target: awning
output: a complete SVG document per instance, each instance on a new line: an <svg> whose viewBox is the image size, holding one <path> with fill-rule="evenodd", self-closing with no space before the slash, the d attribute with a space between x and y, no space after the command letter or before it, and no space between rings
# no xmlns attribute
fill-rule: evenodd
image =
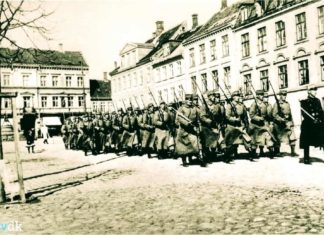
<svg viewBox="0 0 324 235"><path fill-rule="evenodd" d="M42 120L44 125L49 126L58 126L62 125L60 118L60 117L55 116L53 117L43 117Z"/></svg>

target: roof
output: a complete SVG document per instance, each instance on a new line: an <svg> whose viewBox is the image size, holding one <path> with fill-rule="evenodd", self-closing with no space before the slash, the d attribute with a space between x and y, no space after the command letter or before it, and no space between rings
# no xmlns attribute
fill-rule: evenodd
<svg viewBox="0 0 324 235"><path fill-rule="evenodd" d="M111 100L111 83L110 81L100 80L90 80L90 97L95 100L98 99L104 100L106 99Z"/></svg>
<svg viewBox="0 0 324 235"><path fill-rule="evenodd" d="M185 39L184 43L189 43L204 36L209 34L210 33L222 28L226 26L231 26L233 22L234 21L235 21L239 13L240 7L243 5L247 4L251 4L251 0L243 0L243 1L233 4L215 13L207 22L207 23L202 26L197 32L186 40Z"/></svg>
<svg viewBox="0 0 324 235"><path fill-rule="evenodd" d="M15 50L7 48L0 48L0 63L5 64L23 64L36 65L59 66L61 65L66 66L81 66L88 67L88 66L81 52L77 51L67 51L63 52L51 50L42 50L31 48L26 49L22 50Z"/></svg>

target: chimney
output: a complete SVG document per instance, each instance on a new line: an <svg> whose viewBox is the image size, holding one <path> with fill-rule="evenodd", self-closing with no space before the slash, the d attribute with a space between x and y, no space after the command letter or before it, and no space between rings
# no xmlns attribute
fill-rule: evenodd
<svg viewBox="0 0 324 235"><path fill-rule="evenodd" d="M164 30L164 24L163 26L164 22L162 21L157 21L156 24L156 36L159 36Z"/></svg>
<svg viewBox="0 0 324 235"><path fill-rule="evenodd" d="M198 15L197 14L193 14L192 17L192 29L196 29L194 28L198 27Z"/></svg>
<svg viewBox="0 0 324 235"><path fill-rule="evenodd" d="M103 72L103 77L104 81L108 81L108 73L107 72Z"/></svg>
<svg viewBox="0 0 324 235"><path fill-rule="evenodd" d="M227 7L227 0L222 0L221 5L221 10Z"/></svg>
<svg viewBox="0 0 324 235"><path fill-rule="evenodd" d="M265 10L266 4L265 0L256 0L256 1L260 6L263 11Z"/></svg>
<svg viewBox="0 0 324 235"><path fill-rule="evenodd" d="M117 61L114 61L114 68L116 69L118 66Z"/></svg>
<svg viewBox="0 0 324 235"><path fill-rule="evenodd" d="M63 43L59 43L59 50L60 52L64 52L63 49Z"/></svg>

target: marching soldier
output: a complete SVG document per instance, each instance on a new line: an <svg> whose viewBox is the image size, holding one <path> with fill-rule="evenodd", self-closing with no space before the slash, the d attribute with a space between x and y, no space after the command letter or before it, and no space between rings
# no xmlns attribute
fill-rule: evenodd
<svg viewBox="0 0 324 235"><path fill-rule="evenodd" d="M250 108L250 114L251 122L249 128L249 133L252 139L251 146L253 152L256 152L256 148L259 147L260 151L260 156L264 156L264 147L266 146L267 148L272 150L273 144L274 139L271 137L273 137L268 120L269 120L268 113L268 109L269 109L268 105L264 101L264 90L256 90L256 97Z"/></svg>
<svg viewBox="0 0 324 235"><path fill-rule="evenodd" d="M154 143L155 137L154 133L155 129L154 125L153 125L154 107L152 103L150 103L144 111L144 113L139 117L138 124L140 129L141 135L141 144L142 150L141 154L147 154L149 159L150 157L151 159L151 154L154 147Z"/></svg>
<svg viewBox="0 0 324 235"><path fill-rule="evenodd" d="M174 140L170 130L171 122L171 115L165 102L163 100L160 104L159 110L158 110L154 113L154 117L153 122L155 126L156 148L158 156L158 159L162 159L170 155L170 152L173 152L174 148Z"/></svg>
<svg viewBox="0 0 324 235"><path fill-rule="evenodd" d="M251 161L254 156L254 152L251 151L251 138L246 132L249 124L248 121L247 111L245 105L239 101L240 97L239 91L232 92L232 101L228 100L228 103L225 110L226 116L226 121L227 125L225 131L224 141L226 146L225 157L225 161L228 162L232 159L232 155L237 156L237 151L238 145L243 144L249 152L249 157Z"/></svg>
<svg viewBox="0 0 324 235"><path fill-rule="evenodd" d="M132 107L128 107L127 110L127 114L123 117L122 124L123 130L124 128L122 139L121 141L125 149L128 156L136 155L136 151L139 144L139 140L137 130L138 127L137 118L134 112L133 111Z"/></svg>
<svg viewBox="0 0 324 235"><path fill-rule="evenodd" d="M113 117L112 118L112 129L113 129L111 138L112 148L114 148L116 153L118 154L119 152L123 150L122 142L121 142L123 131L122 122L124 114L122 109L118 109L118 113Z"/></svg>
<svg viewBox="0 0 324 235"><path fill-rule="evenodd" d="M282 89L279 93L279 101L274 104L272 112L274 127L274 132L277 142L274 149L275 153L273 154L279 154L280 152L280 143L285 143L290 145L291 151L291 156L297 156L299 155L295 152L296 138L294 130L294 125L291 112L290 104L286 101L287 91Z"/></svg>
<svg viewBox="0 0 324 235"><path fill-rule="evenodd" d="M300 142L300 148L304 150L304 164L311 164L309 153L309 146L320 147L324 147L324 113L320 101L316 96L317 88L311 84L308 88L308 97L305 99L300 101L302 118L303 118L301 125Z"/></svg>
<svg viewBox="0 0 324 235"><path fill-rule="evenodd" d="M201 148L199 138L199 129L198 125L199 121L199 115L197 109L193 105L193 98L191 94L185 94L185 103L179 109L177 113L176 120L176 124L178 125L175 148L175 154L182 158L182 162L184 167L188 166L187 157L200 155Z"/></svg>

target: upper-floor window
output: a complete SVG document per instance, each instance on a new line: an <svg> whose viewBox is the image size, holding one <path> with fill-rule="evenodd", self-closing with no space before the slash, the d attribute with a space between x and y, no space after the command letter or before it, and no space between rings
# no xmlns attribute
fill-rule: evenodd
<svg viewBox="0 0 324 235"><path fill-rule="evenodd" d="M77 77L77 86L79 87L83 87L84 85L84 81L83 77Z"/></svg>
<svg viewBox="0 0 324 235"><path fill-rule="evenodd" d="M166 66L163 66L162 69L162 78L164 81L167 77L167 70Z"/></svg>
<svg viewBox="0 0 324 235"><path fill-rule="evenodd" d="M161 76L160 72L160 68L157 68L156 71L156 80L157 82L161 80L160 74Z"/></svg>
<svg viewBox="0 0 324 235"><path fill-rule="evenodd" d="M258 29L258 50L259 52L263 52L266 51L266 27L261 27L263 28Z"/></svg>
<svg viewBox="0 0 324 235"><path fill-rule="evenodd" d="M46 78L47 80L47 77L45 76L41 76L40 79L40 85L41 87L45 87L47 82Z"/></svg>
<svg viewBox="0 0 324 235"><path fill-rule="evenodd" d="M323 82L324 80L324 55L320 57L320 62L321 64L320 63L321 69L321 78Z"/></svg>
<svg viewBox="0 0 324 235"><path fill-rule="evenodd" d="M324 6L322 6L318 8L318 12L319 26L319 34L324 34Z"/></svg>
<svg viewBox="0 0 324 235"><path fill-rule="evenodd" d="M139 85L142 85L143 83L143 72L141 69L139 77Z"/></svg>
<svg viewBox="0 0 324 235"><path fill-rule="evenodd" d="M170 78L174 77L174 75L173 64L170 64L169 67L170 74L169 77L172 77Z"/></svg>
<svg viewBox="0 0 324 235"><path fill-rule="evenodd" d="M299 77L299 81L300 85L304 85L309 83L309 73L308 64L308 60L302 60L304 61L299 61L298 63Z"/></svg>
<svg viewBox="0 0 324 235"><path fill-rule="evenodd" d="M229 44L228 35L224 35L223 37L222 35L222 49L223 57L229 56Z"/></svg>
<svg viewBox="0 0 324 235"><path fill-rule="evenodd" d="M23 86L28 86L29 84L29 75L25 75L27 74L23 75L22 79L23 77Z"/></svg>
<svg viewBox="0 0 324 235"><path fill-rule="evenodd" d="M127 79L128 79L128 83L127 87L130 88L132 87L132 81L131 74L128 74Z"/></svg>
<svg viewBox="0 0 324 235"><path fill-rule="evenodd" d="M72 83L72 79L71 76L67 76L66 79L66 87L71 87Z"/></svg>
<svg viewBox="0 0 324 235"><path fill-rule="evenodd" d="M205 48L205 44L201 44L200 46L199 44L200 58L200 63L202 64L206 62Z"/></svg>
<svg viewBox="0 0 324 235"><path fill-rule="evenodd" d="M190 66L190 67L194 67L195 65L195 55L194 48L191 48L189 51Z"/></svg>
<svg viewBox="0 0 324 235"><path fill-rule="evenodd" d="M306 16L305 13L301 13L297 15L296 16L296 29L297 37L297 41L303 40L307 38L306 20Z"/></svg>
<svg viewBox="0 0 324 235"><path fill-rule="evenodd" d="M248 95L252 94L251 83L251 74L245 74L243 78L244 79L243 84L244 82L244 95Z"/></svg>
<svg viewBox="0 0 324 235"><path fill-rule="evenodd" d="M182 66L181 61L178 61L177 64L178 75L181 75L182 73Z"/></svg>
<svg viewBox="0 0 324 235"><path fill-rule="evenodd" d="M202 92L206 92L208 88L207 79L207 75L208 74L204 73L202 74L201 75L202 88Z"/></svg>
<svg viewBox="0 0 324 235"><path fill-rule="evenodd" d="M52 76L52 85L53 87L57 87L58 85L58 76Z"/></svg>
<svg viewBox="0 0 324 235"><path fill-rule="evenodd" d="M278 67L279 84L279 88L281 89L289 87L288 86L288 80L287 65L282 65Z"/></svg>
<svg viewBox="0 0 324 235"><path fill-rule="evenodd" d="M10 75L9 74L5 74L3 75L2 76L2 86L9 86L10 84Z"/></svg>
<svg viewBox="0 0 324 235"><path fill-rule="evenodd" d="M249 39L249 33L244 33L246 34L241 35L242 52L242 57L246 57L250 56L250 52Z"/></svg>
<svg viewBox="0 0 324 235"><path fill-rule="evenodd" d="M57 96L53 96L52 99L52 107L58 107L58 101L59 97Z"/></svg>
<svg viewBox="0 0 324 235"><path fill-rule="evenodd" d="M47 96L42 96L41 99L41 107L43 108L47 107Z"/></svg>
<svg viewBox="0 0 324 235"><path fill-rule="evenodd" d="M191 78L192 86L192 94L197 94L197 87L196 80L196 76L192 76Z"/></svg>
<svg viewBox="0 0 324 235"><path fill-rule="evenodd" d="M30 108L31 106L31 97L29 96L23 96L23 107L26 108Z"/></svg>
<svg viewBox="0 0 324 235"><path fill-rule="evenodd" d="M269 81L268 70L263 70L261 71L260 72L260 76L261 86L264 92L265 91L269 91Z"/></svg>
<svg viewBox="0 0 324 235"><path fill-rule="evenodd" d="M138 80L136 71L133 75L134 83L133 85L134 87L138 85Z"/></svg>
<svg viewBox="0 0 324 235"><path fill-rule="evenodd" d="M210 43L210 51L211 61L215 60L216 58L216 40L211 40Z"/></svg>
<svg viewBox="0 0 324 235"><path fill-rule="evenodd" d="M219 81L218 70L213 70L212 73L212 79L213 89L218 90L219 90Z"/></svg>
<svg viewBox="0 0 324 235"><path fill-rule="evenodd" d="M279 47L284 46L286 43L285 25L286 24L282 21L278 21L280 22L276 22L275 26L276 30L276 46Z"/></svg>
<svg viewBox="0 0 324 235"><path fill-rule="evenodd" d="M230 86L229 81L230 81L231 73L230 73L231 71L229 65L228 67L224 67L224 83L228 86Z"/></svg>

